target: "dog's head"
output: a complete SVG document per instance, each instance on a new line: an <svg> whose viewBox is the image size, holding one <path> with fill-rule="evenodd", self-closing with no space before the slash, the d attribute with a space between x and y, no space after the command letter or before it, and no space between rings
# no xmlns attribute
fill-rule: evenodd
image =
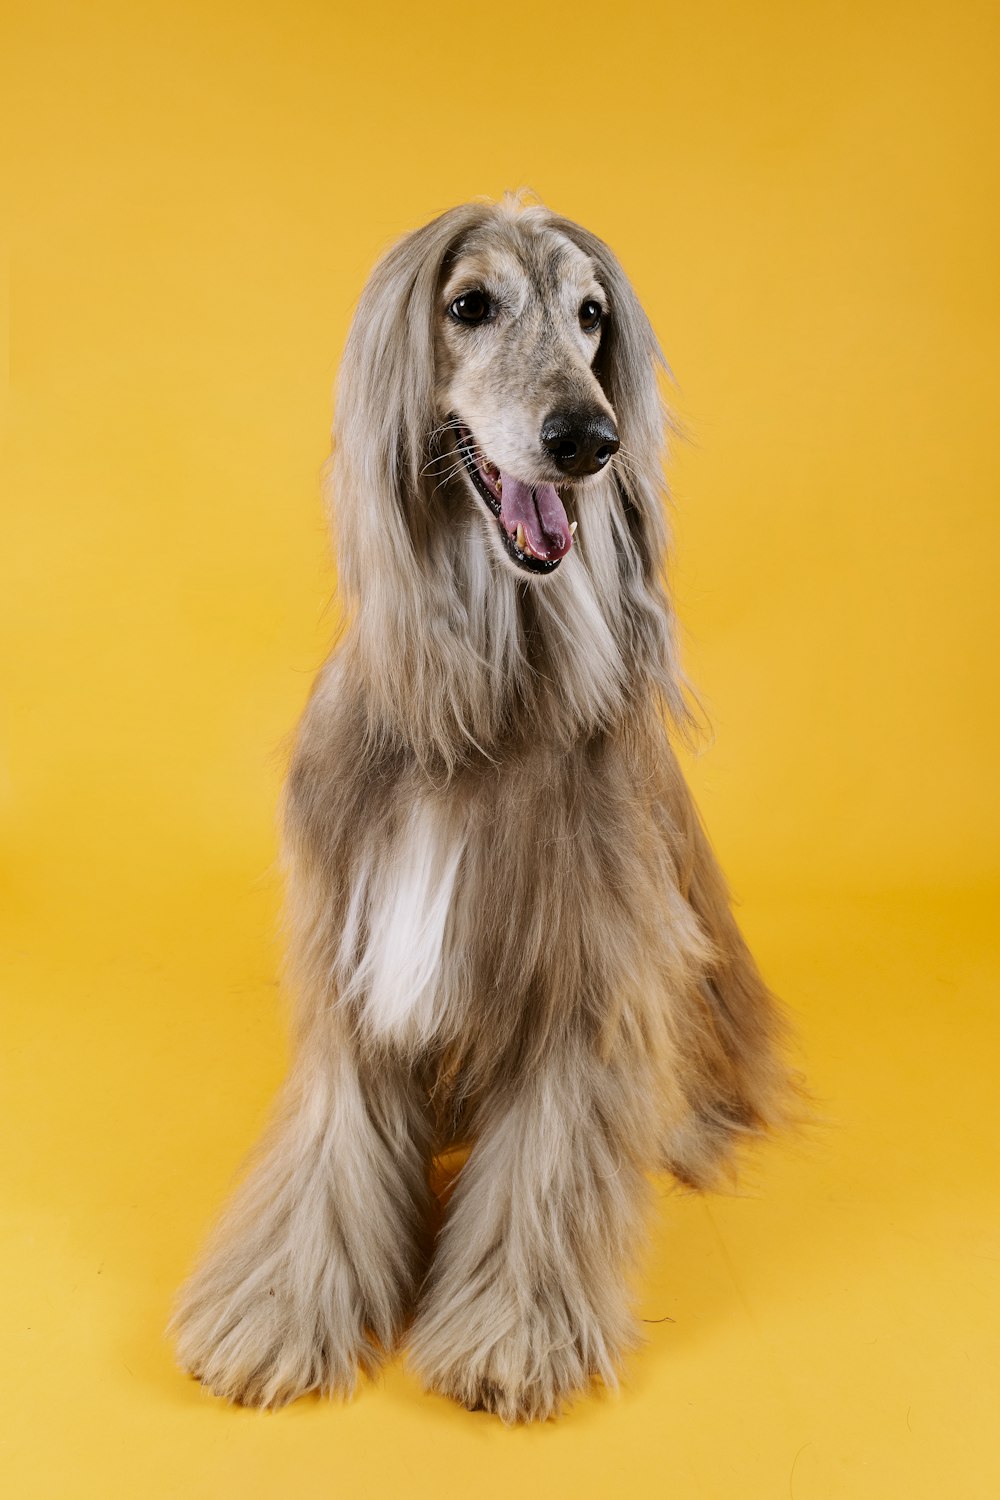
<svg viewBox="0 0 1000 1500"><path fill-rule="evenodd" d="M522 221L492 223L467 236L448 264L439 296L436 336L439 409L445 409L472 489L492 514L504 553L518 569L534 574L552 573L570 550L576 524L567 514L568 491L605 468L621 445L615 413L595 371L610 299L591 258L559 231L544 223L529 231Z"/></svg>
<svg viewBox="0 0 1000 1500"><path fill-rule="evenodd" d="M657 567L662 543L659 514L660 458L663 417L655 378L659 352L649 323L615 257L602 240L542 208L506 198L501 204L473 203L448 212L399 242L377 266L358 304L341 371L336 422L334 483L342 572L348 585L361 591L380 553L391 547L396 574L445 556L458 535L528 582L556 574L573 550L577 527L586 554L587 505L616 505L644 572Z"/></svg>

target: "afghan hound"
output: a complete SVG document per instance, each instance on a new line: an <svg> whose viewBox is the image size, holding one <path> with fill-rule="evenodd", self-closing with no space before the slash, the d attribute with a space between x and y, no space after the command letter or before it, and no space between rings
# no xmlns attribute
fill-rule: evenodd
<svg viewBox="0 0 1000 1500"><path fill-rule="evenodd" d="M664 578L663 432L656 336L615 256L595 235L539 206L509 199L458 206L401 240L376 267L358 303L339 375L330 477L344 630L315 685L298 734L285 796L290 982L296 999L293 1066L275 1119L180 1300L174 1321L180 1363L215 1393L243 1405L278 1406L310 1391L348 1393L408 1332L412 1365L426 1386L510 1422L549 1417L597 1379L612 1385L637 1331L629 1293L649 1200L649 1173L663 1167L695 1187L715 1183L739 1142L781 1118L786 1087L779 1012L744 943L671 743L686 708ZM431 1161L457 1142L469 1151L435 1229Z"/></svg>

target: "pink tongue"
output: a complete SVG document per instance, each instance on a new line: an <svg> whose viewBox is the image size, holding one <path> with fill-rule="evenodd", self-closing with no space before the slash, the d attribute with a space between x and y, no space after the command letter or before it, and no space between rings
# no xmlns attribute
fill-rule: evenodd
<svg viewBox="0 0 1000 1500"><path fill-rule="evenodd" d="M527 552L547 561L562 558L572 547L572 536L564 507L554 486L548 483L532 487L505 473L501 473L501 520L509 535L515 539L518 523L523 526L527 542Z"/></svg>

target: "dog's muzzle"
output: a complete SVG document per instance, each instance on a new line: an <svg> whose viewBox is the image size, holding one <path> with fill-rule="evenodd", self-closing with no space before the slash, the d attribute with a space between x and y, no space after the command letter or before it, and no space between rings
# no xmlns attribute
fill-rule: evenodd
<svg viewBox="0 0 1000 1500"><path fill-rule="evenodd" d="M569 521L563 501L554 485L548 483L532 485L500 470L481 454L471 432L456 418L458 448L474 488L496 519L503 544L512 561L524 571L539 574L552 573L572 547L577 523Z"/></svg>

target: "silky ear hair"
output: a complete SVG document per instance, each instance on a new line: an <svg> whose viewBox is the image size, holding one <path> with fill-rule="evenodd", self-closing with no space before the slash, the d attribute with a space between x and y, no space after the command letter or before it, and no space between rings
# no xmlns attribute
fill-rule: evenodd
<svg viewBox="0 0 1000 1500"><path fill-rule="evenodd" d="M435 368L433 326L436 295L447 258L466 233L489 217L491 205L472 204L454 208L398 241L375 267L358 303L345 349L338 381L334 428L335 444L330 470L331 522L335 537L339 578L348 597L361 603L382 576L404 577L412 573L414 545L422 540L429 483L426 471L435 427Z"/></svg>
<svg viewBox="0 0 1000 1500"><path fill-rule="evenodd" d="M608 316L596 362L596 372L616 414L621 441L620 462L616 467L618 483L628 500L640 512L643 560L648 576L655 573L666 550L667 539L662 501L664 486L665 433L669 423L657 378L667 366L652 325L618 259L601 238L569 220L552 215L552 227L567 237L592 260L610 301Z"/></svg>
<svg viewBox="0 0 1000 1500"><path fill-rule="evenodd" d="M608 317L594 368L616 414L621 442L613 477L621 498L625 519L641 565L641 579L633 580L629 590L637 616L650 640L642 653L644 664L659 689L663 708L683 735L690 733L694 722L676 643L675 620L666 580L669 543L664 467L668 435L675 427L660 390L660 377L669 370L653 327L625 271L609 246L592 232L567 219L552 214L550 224L590 257L609 299Z"/></svg>

